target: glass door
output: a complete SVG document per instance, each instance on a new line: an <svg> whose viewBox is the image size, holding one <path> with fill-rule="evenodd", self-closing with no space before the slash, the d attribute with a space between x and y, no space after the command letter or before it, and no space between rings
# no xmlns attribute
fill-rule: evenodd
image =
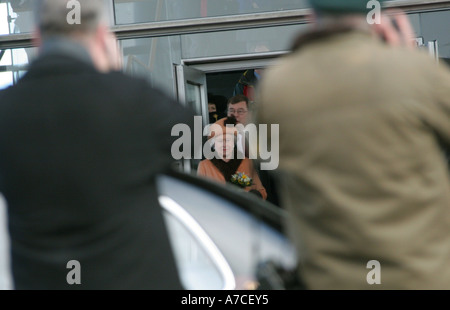
<svg viewBox="0 0 450 310"><path fill-rule="evenodd" d="M201 120L201 130L203 133L203 129L209 122L206 74L202 71L183 65L176 65L176 75L178 99L180 103L187 106L193 110L198 120ZM183 170L188 173L196 170L201 159L197 158L183 161ZM206 143L206 137L203 137L201 145L194 142L194 146L201 146L200 150L194 150L195 155L202 154L202 148L205 141ZM198 130L199 128L193 128ZM194 137L195 139L199 137Z"/></svg>

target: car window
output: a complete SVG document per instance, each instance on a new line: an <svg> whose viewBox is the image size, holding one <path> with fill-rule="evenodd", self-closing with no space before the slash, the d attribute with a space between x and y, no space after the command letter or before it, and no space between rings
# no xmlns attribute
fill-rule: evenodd
<svg viewBox="0 0 450 310"><path fill-rule="evenodd" d="M271 261L286 269L293 269L297 261L295 249L283 232L282 220L283 214L278 208L246 193L242 193L237 189L209 182L198 177L187 175L181 176L165 175L158 178L158 187L161 195L169 197L183 208L203 229L222 254L231 268L236 282L236 289L256 289L257 283L256 272L258 265L266 261Z"/></svg>
<svg viewBox="0 0 450 310"><path fill-rule="evenodd" d="M168 228L169 236L172 246L181 281L185 289L194 290L223 290L235 288L235 280L232 271L222 254L199 224L178 204L170 198L165 196L160 196L160 203L163 208L163 214Z"/></svg>

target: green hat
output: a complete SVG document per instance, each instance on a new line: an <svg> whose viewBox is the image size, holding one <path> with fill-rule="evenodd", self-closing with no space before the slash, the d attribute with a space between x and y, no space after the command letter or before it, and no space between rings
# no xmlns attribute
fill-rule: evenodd
<svg viewBox="0 0 450 310"><path fill-rule="evenodd" d="M336 13L336 14L347 13L367 13L374 7L370 4L368 9L367 7L370 0L309 0L311 5L313 9L319 12ZM381 5L384 0L378 0Z"/></svg>

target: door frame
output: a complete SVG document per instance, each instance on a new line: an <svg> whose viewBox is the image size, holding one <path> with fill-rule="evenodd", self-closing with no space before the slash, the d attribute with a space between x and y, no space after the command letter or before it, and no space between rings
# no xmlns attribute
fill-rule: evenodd
<svg viewBox="0 0 450 310"><path fill-rule="evenodd" d="M287 51L281 51L277 52L270 52L254 54L229 55L225 56L219 56L199 58L183 59L181 61L182 65L194 68L205 73L212 73L245 70L251 68L260 68L275 64L278 58L288 53Z"/></svg>

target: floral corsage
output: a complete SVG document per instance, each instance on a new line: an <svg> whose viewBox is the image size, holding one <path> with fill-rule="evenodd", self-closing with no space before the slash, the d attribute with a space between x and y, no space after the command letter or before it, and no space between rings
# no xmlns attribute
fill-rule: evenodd
<svg viewBox="0 0 450 310"><path fill-rule="evenodd" d="M235 184L243 188L250 186L254 183L253 182L252 178L251 178L244 173L242 172L237 172L236 174L232 175L231 179L231 183Z"/></svg>

